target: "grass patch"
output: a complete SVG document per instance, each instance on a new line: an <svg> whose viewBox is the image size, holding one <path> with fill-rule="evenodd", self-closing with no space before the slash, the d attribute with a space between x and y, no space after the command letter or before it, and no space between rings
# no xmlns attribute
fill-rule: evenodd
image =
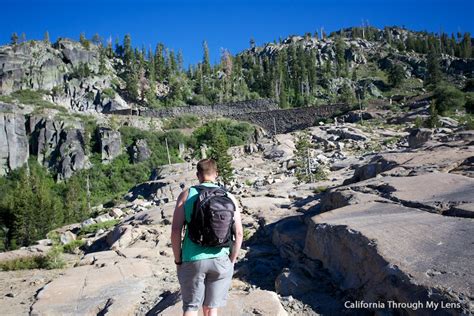
<svg viewBox="0 0 474 316"><path fill-rule="evenodd" d="M108 229L114 226L120 222L120 220L116 219L108 221L107 221L86 226L82 228L81 229L78 235L79 236L95 233L101 229L107 230Z"/></svg>
<svg viewBox="0 0 474 316"><path fill-rule="evenodd" d="M245 182L246 185L250 187L254 184L254 182L248 179L246 179Z"/></svg>
<svg viewBox="0 0 474 316"><path fill-rule="evenodd" d="M186 114L188 115L184 115L169 119L164 122L163 128L166 129L171 129L190 128L194 128L200 125L200 120L197 116Z"/></svg>
<svg viewBox="0 0 474 316"><path fill-rule="evenodd" d="M46 267L46 256L42 255L37 256L23 257L6 261L0 262L0 270L5 271L23 270L30 269L42 269Z"/></svg>
<svg viewBox="0 0 474 316"><path fill-rule="evenodd" d="M252 232L248 229L244 227L243 230L243 241L248 241L252 236L253 235Z"/></svg>
<svg viewBox="0 0 474 316"><path fill-rule="evenodd" d="M313 189L313 193L317 194L326 192L328 189L328 187L326 186L319 186Z"/></svg>
<svg viewBox="0 0 474 316"><path fill-rule="evenodd" d="M19 90L14 92L7 96L0 96L0 101L11 103L16 101L22 104L32 105L37 106L41 108L45 108L54 109L63 112L67 110L62 107L50 102L43 99L43 96L48 92L40 90L35 91L26 89L28 90Z"/></svg>
<svg viewBox="0 0 474 316"><path fill-rule="evenodd" d="M390 145L396 144L400 139L400 137L393 136L395 137L390 137L386 138L382 141L383 145L387 146Z"/></svg>
<svg viewBox="0 0 474 316"><path fill-rule="evenodd" d="M58 246L53 246L51 250L45 255L32 256L26 257L22 257L6 261L0 262L0 270L3 271L26 270L29 269L59 269L64 267L65 263L61 256L62 251L62 247Z"/></svg>

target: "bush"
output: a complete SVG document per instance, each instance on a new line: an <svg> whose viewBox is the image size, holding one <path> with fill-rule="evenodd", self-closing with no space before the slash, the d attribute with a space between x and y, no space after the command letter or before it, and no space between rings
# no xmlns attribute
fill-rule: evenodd
<svg viewBox="0 0 474 316"><path fill-rule="evenodd" d="M186 114L188 115L184 115L169 119L164 125L164 129L173 129L188 128L192 128L196 127L200 124L200 120L197 116Z"/></svg>
<svg viewBox="0 0 474 316"><path fill-rule="evenodd" d="M19 258L0 262L0 270L3 271L24 270L29 269L41 269L46 267L46 260L47 260L45 255L39 255L35 256L23 257Z"/></svg>
<svg viewBox="0 0 474 316"><path fill-rule="evenodd" d="M61 247L57 246L53 246L51 250L45 255L38 255L34 256L22 257L15 259L0 262L0 270L3 271L24 270L29 269L59 269L64 267L65 263L61 256L62 251Z"/></svg>
<svg viewBox="0 0 474 316"><path fill-rule="evenodd" d="M474 93L472 92L470 93L466 93L466 98L465 96L466 101L465 104L465 108L466 112L474 114Z"/></svg>
<svg viewBox="0 0 474 316"><path fill-rule="evenodd" d="M403 82L405 78L405 71L401 65L398 64L394 64L390 69L388 73L388 80L390 85L395 88L400 86Z"/></svg>
<svg viewBox="0 0 474 316"><path fill-rule="evenodd" d="M85 243L85 241L80 239L76 240L74 240L64 245L63 246L63 250L64 252L74 254L76 250L83 246Z"/></svg>
<svg viewBox="0 0 474 316"><path fill-rule="evenodd" d="M328 187L326 186L319 186L313 189L313 193L317 194L326 192L328 189Z"/></svg>
<svg viewBox="0 0 474 316"><path fill-rule="evenodd" d="M95 233L101 229L107 230L108 229L114 226L120 222L120 220L116 219L112 220L111 220L86 226L82 228L81 229L78 235L79 236Z"/></svg>
<svg viewBox="0 0 474 316"><path fill-rule="evenodd" d="M465 103L464 94L459 90L455 87L450 85L441 85L436 88L434 92L435 106L437 111L443 116L448 110L458 109L463 107Z"/></svg>
<svg viewBox="0 0 474 316"><path fill-rule="evenodd" d="M102 98L106 98L113 99L115 97L116 93L112 88L106 88L102 90L101 96Z"/></svg>
<svg viewBox="0 0 474 316"><path fill-rule="evenodd" d="M32 105L44 108L49 108L58 110L62 112L66 112L66 109L62 107L45 100L43 98L46 92L41 90L36 91L27 89L25 90L19 90L12 93L8 96L3 96L2 101L11 103L15 100L22 104Z"/></svg>
<svg viewBox="0 0 474 316"><path fill-rule="evenodd" d="M208 144L213 141L213 131L218 129L222 130L225 136L230 147L235 146L243 145L254 134L255 128L251 124L244 122L239 122L226 119L222 119L220 120L216 120L209 122L198 128L193 132L193 136L196 140L195 145L198 146L205 143Z"/></svg>

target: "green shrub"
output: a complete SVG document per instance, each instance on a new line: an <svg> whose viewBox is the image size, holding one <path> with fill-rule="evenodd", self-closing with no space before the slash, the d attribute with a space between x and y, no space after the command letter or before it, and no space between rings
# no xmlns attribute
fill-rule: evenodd
<svg viewBox="0 0 474 316"><path fill-rule="evenodd" d="M252 236L252 232L248 229L244 227L243 230L243 241L248 241L251 237Z"/></svg>
<svg viewBox="0 0 474 316"><path fill-rule="evenodd" d="M415 128L419 128L423 127L423 123L424 123L422 118L419 116L417 116L414 122L414 124Z"/></svg>
<svg viewBox="0 0 474 316"><path fill-rule="evenodd" d="M436 127L440 126L439 118L438 115L438 111L435 105L431 105L430 108L430 115L428 119L426 121L424 125L429 128L436 128Z"/></svg>
<svg viewBox="0 0 474 316"><path fill-rule="evenodd" d="M45 255L30 256L26 257L22 257L10 260L0 262L0 270L3 271L24 270L29 269L59 269L64 267L65 263L61 256L62 250L60 246L53 246L51 250Z"/></svg>
<svg viewBox="0 0 474 316"><path fill-rule="evenodd" d="M188 128L192 128L197 127L200 123L200 121L198 117L194 115L183 115L167 120L164 125L164 129L173 129Z"/></svg>
<svg viewBox="0 0 474 316"><path fill-rule="evenodd" d="M213 134L212 134L214 130L222 130L224 134L227 139L227 142L230 147L235 146L242 145L254 134L255 128L250 124L245 122L241 122L225 119L220 119L209 122L198 128L193 132L193 136L196 140L195 144L199 146L204 143L209 144L213 139Z"/></svg>
<svg viewBox="0 0 474 316"><path fill-rule="evenodd" d="M114 90L111 88L106 88L104 89L103 89L101 94L102 98L107 98L112 99L114 98L116 94L115 90Z"/></svg>
<svg viewBox="0 0 474 316"><path fill-rule="evenodd" d="M441 85L436 88L434 92L435 105L437 112L443 115L449 110L455 109L459 109L463 107L465 103L464 94L460 90L453 86L444 84L446 85Z"/></svg>
<svg viewBox="0 0 474 316"><path fill-rule="evenodd" d="M317 194L326 192L328 189L328 187L326 186L319 186L313 189L313 193Z"/></svg>
<svg viewBox="0 0 474 316"><path fill-rule="evenodd" d="M107 230L108 229L114 226L120 222L120 220L116 219L112 220L111 220L86 226L82 228L81 229L78 235L79 236L95 233L101 229Z"/></svg>
<svg viewBox="0 0 474 316"><path fill-rule="evenodd" d="M43 97L47 92L40 90L31 90L25 89L27 90L19 90L12 93L8 96L3 96L2 101L11 103L15 100L22 104L32 105L37 106L42 108L46 108L55 109L64 112L67 110L62 107L54 104L50 102L43 99Z"/></svg>
<svg viewBox="0 0 474 316"><path fill-rule="evenodd" d="M471 113L474 114L474 92L469 92L471 93L466 93L466 96L465 109L467 113Z"/></svg>
<svg viewBox="0 0 474 316"><path fill-rule="evenodd" d="M64 252L74 254L76 250L77 249L81 247L85 244L85 241L81 239L77 239L79 240L74 240L64 245L63 246L63 250Z"/></svg>
<svg viewBox="0 0 474 316"><path fill-rule="evenodd" d="M34 256L24 257L0 262L0 270L5 271L21 270L32 269L40 269L45 268L46 264L46 260L47 260L45 255Z"/></svg>

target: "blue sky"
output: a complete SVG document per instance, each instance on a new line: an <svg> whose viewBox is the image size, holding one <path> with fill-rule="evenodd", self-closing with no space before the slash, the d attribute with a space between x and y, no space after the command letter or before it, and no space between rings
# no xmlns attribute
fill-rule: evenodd
<svg viewBox="0 0 474 316"><path fill-rule="evenodd" d="M301 34L314 31L322 27L329 32L345 27L359 25L366 19L372 26L381 27L388 25L403 25L410 29L419 30L454 32L474 32L474 0L429 1L423 0L349 1L345 0L333 1L293 1L289 0L257 1L213 1L209 0L195 1L160 1L86 0L40 1L2 0L2 17L0 21L0 43L8 43L12 32L25 33L28 39L41 39L45 31L49 31L52 40L61 37L78 38L82 31L90 38L96 32L105 38L109 37L122 39L126 33L131 33L133 46L155 47L158 41L177 51L182 50L186 64L198 62L202 57L202 41L207 39L213 63L218 60L220 48L227 48L234 54L246 48L252 36L259 45L292 34Z"/></svg>

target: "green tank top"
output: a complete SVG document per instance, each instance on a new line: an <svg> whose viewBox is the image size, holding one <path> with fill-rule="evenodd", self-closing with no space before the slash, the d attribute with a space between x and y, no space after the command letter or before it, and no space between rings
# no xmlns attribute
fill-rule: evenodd
<svg viewBox="0 0 474 316"><path fill-rule="evenodd" d="M185 233L182 245L182 261L185 262L201 260L214 258L231 254L230 253L230 247L204 247L197 244L190 240L188 236L188 230L186 226ZM188 196L184 206L185 214L185 219L188 224L190 222L194 204L199 194L197 190L193 186L189 190ZM205 182L200 185L211 187L218 187L216 184L207 182Z"/></svg>

